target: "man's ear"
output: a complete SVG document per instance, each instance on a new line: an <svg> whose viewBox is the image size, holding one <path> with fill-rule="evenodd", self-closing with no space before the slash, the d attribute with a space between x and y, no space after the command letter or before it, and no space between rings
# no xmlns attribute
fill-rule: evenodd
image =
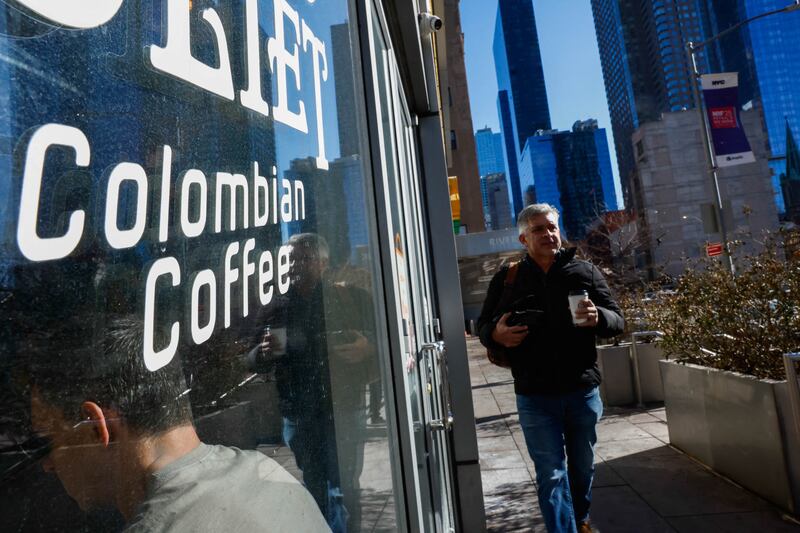
<svg viewBox="0 0 800 533"><path fill-rule="evenodd" d="M525 235L524 233L520 233L518 237L520 243L524 246L526 246L526 240Z"/></svg>
<svg viewBox="0 0 800 533"><path fill-rule="evenodd" d="M101 407L94 402L86 401L81 404L81 415L84 420L90 427L89 429L92 433L95 442L104 446L108 445L110 441L110 433L105 415Z"/></svg>

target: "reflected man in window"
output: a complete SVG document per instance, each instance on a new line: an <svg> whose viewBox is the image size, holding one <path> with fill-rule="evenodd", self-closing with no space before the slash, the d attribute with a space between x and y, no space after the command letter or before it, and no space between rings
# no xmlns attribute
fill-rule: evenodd
<svg viewBox="0 0 800 533"><path fill-rule="evenodd" d="M265 323L273 325L272 332L282 328L281 319L285 320L286 346L280 348L277 334L268 336L261 348L269 358L280 351L276 373L284 423L284 440L294 454L305 484L314 497L333 531L359 531L361 519L360 487L359 480L362 473L366 427L366 384L376 377L376 359L372 305L367 292L357 288L329 281L326 274L329 262L329 248L324 238L311 232L291 236L290 272L292 283L283 305L275 306L284 316L264 317Z"/></svg>
<svg viewBox="0 0 800 533"><path fill-rule="evenodd" d="M126 520L125 532L178 531L258 531L313 532L329 530L309 493L273 460L258 452L203 444L195 431L183 373L178 358L154 373L145 368L142 356L142 326L135 318L114 319L93 342L93 331L75 321L42 330L40 336L23 340L30 354L31 418L33 429L51 442L51 451L42 463L45 469L56 474L71 497L85 510L108 505L116 507Z"/></svg>

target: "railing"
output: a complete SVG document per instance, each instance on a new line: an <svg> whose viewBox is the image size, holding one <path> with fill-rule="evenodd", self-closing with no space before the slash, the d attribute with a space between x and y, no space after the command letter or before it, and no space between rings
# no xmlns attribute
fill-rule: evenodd
<svg viewBox="0 0 800 533"><path fill-rule="evenodd" d="M641 331L632 333L631 338L631 356L633 365L634 377L634 381L637 403L637 407L641 408L645 407L642 398L642 390L641 379L638 356L636 347L638 338L643 337L654 337L657 339L663 338L664 333L660 331L655 330L651 331Z"/></svg>

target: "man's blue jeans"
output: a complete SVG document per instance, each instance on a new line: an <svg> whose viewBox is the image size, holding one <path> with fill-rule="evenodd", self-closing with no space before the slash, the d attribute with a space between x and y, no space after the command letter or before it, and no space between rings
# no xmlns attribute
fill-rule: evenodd
<svg viewBox="0 0 800 533"><path fill-rule="evenodd" d="M596 425L602 414L602 405L597 386L567 393L555 394L516 395L520 423L530 455L535 465L538 488L538 499L549 533L576 533L576 525L588 520L591 497L591 486L594 472L593 459L596 440Z"/></svg>

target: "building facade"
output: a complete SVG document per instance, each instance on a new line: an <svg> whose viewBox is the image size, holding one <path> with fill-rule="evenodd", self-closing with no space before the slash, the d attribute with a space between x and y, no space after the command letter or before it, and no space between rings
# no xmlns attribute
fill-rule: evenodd
<svg viewBox="0 0 800 533"><path fill-rule="evenodd" d="M505 173L505 162L503 146L502 134L493 132L490 128L486 127L476 131L475 136L476 151L477 155L479 172L480 176L486 176L490 174Z"/></svg>
<svg viewBox="0 0 800 533"><path fill-rule="evenodd" d="M493 51L498 84L498 110L505 147L512 207L515 215L523 208L523 195L516 170L517 160L527 138L539 130L548 130L551 126L550 115L532 0L499 0L493 43Z"/></svg>
<svg viewBox="0 0 800 533"><path fill-rule="evenodd" d="M461 232L484 232L484 223L478 165L464 58L464 36L460 25L459 0L444 0L444 19L446 23L442 31L446 39L445 55L446 71L441 82L446 86L444 114L448 160L448 176L457 178L460 207L460 218L458 222Z"/></svg>
<svg viewBox="0 0 800 533"><path fill-rule="evenodd" d="M587 231L605 212L618 210L612 170L605 129L597 127L597 120L576 121L571 131L544 131L528 138L520 159L520 175L524 190L528 191L530 203L537 202L549 203L560 210L562 229L568 239L575 241L584 239Z"/></svg>
<svg viewBox="0 0 800 533"><path fill-rule="evenodd" d="M512 218L506 179L504 172L481 176L481 184L484 206L484 211L487 231L495 231L513 227L515 223Z"/></svg>
<svg viewBox="0 0 800 533"><path fill-rule="evenodd" d="M630 180L636 161L629 142L633 131L644 123L659 119L659 113L693 108L691 70L686 53L686 43L703 41L751 17L787 6L785 1L770 0L591 0L624 197L627 206L637 199L630 197ZM784 200L780 190L781 175L785 173L786 121L794 132L800 130L800 97L794 88L800 81L800 12L775 15L756 21L710 44L695 55L701 73L735 71L739 73L740 105L753 101L762 107L771 153L772 181L778 211L784 211Z"/></svg>
<svg viewBox="0 0 800 533"><path fill-rule="evenodd" d="M653 276L664 273L673 276L680 275L687 266L683 258L697 257L705 253L706 244L721 241L712 205L713 191L706 165L700 125L695 111L664 113L662 120L642 125L634 134L632 142L637 158L637 173L634 187L641 190L642 208L639 213L640 231L645 238L650 264L646 266ZM743 241L736 253L756 251L762 230L776 230L778 223L778 214L773 198L769 166L767 161L768 149L760 112L755 109L741 113L743 126L755 152L756 163L719 169L719 181L729 239Z"/></svg>
<svg viewBox="0 0 800 533"><path fill-rule="evenodd" d="M0 2L0 372L0 531L120 531L132 519L146 529L196 530L379 531L435 532L484 530L485 526L454 237L450 228L448 179L437 75L439 37L420 36L417 8L438 13L432 2L331 1L265 0ZM447 346L447 370L436 354ZM367 405L379 412L367 427ZM204 508L190 505L199 493Z"/></svg>

